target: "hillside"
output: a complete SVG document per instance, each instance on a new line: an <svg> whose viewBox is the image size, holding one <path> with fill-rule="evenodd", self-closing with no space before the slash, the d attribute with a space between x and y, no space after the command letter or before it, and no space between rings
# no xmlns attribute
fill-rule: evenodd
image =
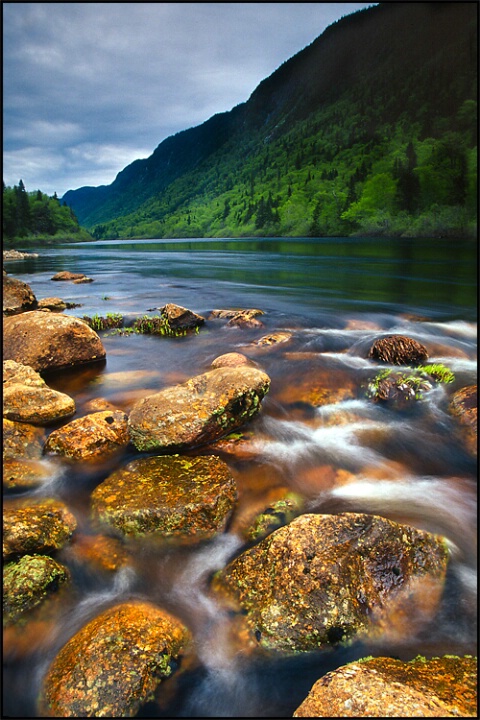
<svg viewBox="0 0 480 720"><path fill-rule="evenodd" d="M477 187L477 3L388 3L349 15L328 28L319 38L286 62L256 88L247 102L164 140L147 159L135 161L119 173L112 185L68 191L63 198L94 237L213 237L377 234L462 236L475 234Z"/></svg>

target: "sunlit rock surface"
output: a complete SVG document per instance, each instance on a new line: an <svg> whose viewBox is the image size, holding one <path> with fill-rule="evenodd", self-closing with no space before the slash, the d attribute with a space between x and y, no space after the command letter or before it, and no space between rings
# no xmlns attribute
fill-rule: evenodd
<svg viewBox="0 0 480 720"><path fill-rule="evenodd" d="M48 454L54 454L77 460L92 461L102 461L127 447L129 440L127 421L127 416L121 410L96 412L77 419L52 432L45 443L44 452Z"/></svg>
<svg viewBox="0 0 480 720"><path fill-rule="evenodd" d="M29 366L38 371L67 368L105 359L106 351L97 333L84 322L76 317L41 311L32 311L4 318L3 360L12 360Z"/></svg>
<svg viewBox="0 0 480 720"><path fill-rule="evenodd" d="M3 361L3 416L11 420L39 425L43 425L72 416L75 412L76 408L74 400L66 394L49 388L41 376L29 366L23 365L12 360Z"/></svg>
<svg viewBox="0 0 480 720"><path fill-rule="evenodd" d="M338 515L301 515L237 557L213 578L213 589L246 614L246 622L259 643L265 648L289 652L306 651L342 642L359 635L381 632L393 623L397 627L404 622L411 625L410 614L420 613L424 622L437 610L443 587L447 564L447 550L442 538L377 516L352 513Z"/></svg>
<svg viewBox="0 0 480 720"><path fill-rule="evenodd" d="M28 284L20 280L13 278L6 274L3 274L3 311L4 315L13 315L34 309L37 305L37 301L34 293Z"/></svg>
<svg viewBox="0 0 480 720"><path fill-rule="evenodd" d="M3 455L4 459L38 459L42 458L43 444L45 433L43 429L23 422L18 422L3 418Z"/></svg>
<svg viewBox="0 0 480 720"><path fill-rule="evenodd" d="M43 499L17 499L5 501L3 512L3 557L26 554L39 553L51 553L61 548L69 539L77 526L77 521L66 505L59 500L47 498Z"/></svg>
<svg viewBox="0 0 480 720"><path fill-rule="evenodd" d="M477 455L478 435L478 394L477 385L474 385L462 388L455 393L452 398L449 406L449 410L452 416L458 421L460 434L466 447L472 454Z"/></svg>
<svg viewBox="0 0 480 720"><path fill-rule="evenodd" d="M477 658L445 656L428 660L420 657L408 662L385 657L373 658L351 663L328 673L314 684L308 696L294 713L294 717L477 717Z"/></svg>
<svg viewBox="0 0 480 720"><path fill-rule="evenodd" d="M161 456L134 460L113 473L92 492L92 517L97 521L115 528L124 535L134 537L150 535L165 539L173 538L187 542L196 542L208 539L224 529L231 513L237 496L236 483L227 465L216 456L195 457Z"/></svg>
<svg viewBox="0 0 480 720"><path fill-rule="evenodd" d="M244 425L259 412L261 401L270 388L270 378L263 371L250 367L243 366L234 368L228 367L218 368L192 378L181 384L147 397L135 404L129 416L129 430L132 441L136 448L141 451L158 450L175 451L210 443Z"/></svg>
<svg viewBox="0 0 480 720"><path fill-rule="evenodd" d="M60 651L50 666L45 677L39 703L39 715L45 717L134 717L144 703L151 699L157 687L174 672L191 639L189 631L179 620L151 603L143 602L130 602L112 607L93 619L74 635Z"/></svg>

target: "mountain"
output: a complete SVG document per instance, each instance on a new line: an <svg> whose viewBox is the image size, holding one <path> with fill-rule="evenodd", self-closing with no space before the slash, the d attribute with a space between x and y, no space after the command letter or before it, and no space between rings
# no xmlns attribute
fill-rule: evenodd
<svg viewBox="0 0 480 720"><path fill-rule="evenodd" d="M246 102L164 140L147 159L137 160L121 171L111 185L67 191L63 198L83 224L97 237L201 237L269 235L281 236L370 234L465 235L475 233L477 186L477 2L387 2L348 15L326 29L324 33L261 82Z"/></svg>

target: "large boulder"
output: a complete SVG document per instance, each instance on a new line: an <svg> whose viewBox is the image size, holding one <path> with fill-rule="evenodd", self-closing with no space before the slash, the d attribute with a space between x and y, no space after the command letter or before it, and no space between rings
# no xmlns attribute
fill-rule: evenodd
<svg viewBox="0 0 480 720"><path fill-rule="evenodd" d="M188 629L176 618L148 602L130 602L112 607L93 619L74 635L60 651L48 669L44 680L39 703L39 713L41 717L135 717L143 704L150 700L159 685L174 672L191 639Z"/></svg>
<svg viewBox="0 0 480 720"><path fill-rule="evenodd" d="M76 519L63 502L53 499L41 499L39 500L11 500L5 502L3 513L3 557L38 553L49 554L61 548L69 540L77 526Z"/></svg>
<svg viewBox="0 0 480 720"><path fill-rule="evenodd" d="M98 334L79 318L41 311L32 311L4 319L3 350L3 360L12 360L29 366L38 371L69 368L74 366L104 360L106 353Z"/></svg>
<svg viewBox="0 0 480 720"><path fill-rule="evenodd" d="M294 717L477 717L477 663L474 657L449 656L428 659L420 657L408 662L386 657L371 658L351 663L328 673L316 682L307 697L294 713Z"/></svg>
<svg viewBox="0 0 480 720"><path fill-rule="evenodd" d="M426 347L414 339L407 336L397 335L390 335L377 339L372 345L368 353L368 357L386 363L397 365L417 365L428 359L428 352Z"/></svg>
<svg viewBox="0 0 480 720"><path fill-rule="evenodd" d="M45 425L72 416L75 412L76 408L74 400L64 393L49 388L41 376L31 368L11 360L6 360L3 364L3 416L11 420L39 425Z"/></svg>
<svg viewBox="0 0 480 720"><path fill-rule="evenodd" d="M233 509L237 494L236 483L226 464L216 456L189 457L169 456L156 456L136 459L113 473L92 492L92 516L95 521L114 528L124 535L134 537L149 535L165 539L172 538L189 542L196 542L208 539L224 529Z"/></svg>
<svg viewBox="0 0 480 720"><path fill-rule="evenodd" d="M262 399L269 390L270 382L268 375L260 370L252 367L242 366L234 368L224 367L215 369L190 379L184 383L164 390L143 399L134 406L129 416L129 430L132 441L136 448L141 451L162 450L168 452L208 444L242 426L258 413Z"/></svg>
<svg viewBox="0 0 480 720"><path fill-rule="evenodd" d="M337 515L301 515L238 556L213 578L213 588L246 615L247 626L263 648L292 652L314 650L389 627L390 614L407 618L410 631L416 614L420 612L423 621L436 611L442 593L447 564L447 549L443 539L428 533L375 516L351 513Z"/></svg>
<svg viewBox="0 0 480 720"><path fill-rule="evenodd" d="M36 297L28 284L17 279L12 278L8 275L4 274L3 279L3 311L4 315L13 315L34 309L37 305Z"/></svg>
<svg viewBox="0 0 480 720"><path fill-rule="evenodd" d="M59 591L62 585L69 584L70 576L68 569L49 556L36 554L34 555L24 555L17 561L13 561L4 565L3 572L3 622L5 627L16 622L26 614L37 608Z"/></svg>
<svg viewBox="0 0 480 720"><path fill-rule="evenodd" d="M92 413L76 419L52 432L45 443L44 450L45 454L60 455L74 460L87 461L101 461L113 456L127 447L129 443L127 416L122 410L111 410Z"/></svg>

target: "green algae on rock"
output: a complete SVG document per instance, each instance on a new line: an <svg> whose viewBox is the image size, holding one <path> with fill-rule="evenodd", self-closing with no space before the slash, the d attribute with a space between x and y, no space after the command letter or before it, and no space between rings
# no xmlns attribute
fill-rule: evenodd
<svg viewBox="0 0 480 720"><path fill-rule="evenodd" d="M126 603L112 607L90 621L70 639L57 655L47 671L39 699L39 713L41 717L134 717L144 703L152 699L158 686L173 673L191 641L190 632L179 620L151 603L138 601Z"/></svg>
<svg viewBox="0 0 480 720"><path fill-rule="evenodd" d="M77 521L64 503L58 500L48 498L37 500L10 500L5 502L3 514L3 558L15 555L22 555L34 553L43 553L47 554L59 549L69 540L77 526Z"/></svg>
<svg viewBox="0 0 480 720"><path fill-rule="evenodd" d="M448 551L442 538L377 516L351 513L336 515L301 515L238 556L213 577L212 588L245 615L246 624L259 643L266 649L288 652L309 651L341 642L388 627L392 612L411 623L410 617L421 607L422 617L431 617L439 604L446 572Z"/></svg>
<svg viewBox="0 0 480 720"><path fill-rule="evenodd" d="M171 538L187 541L199 541L208 539L224 529L231 513L237 496L236 483L227 465L216 456L185 457L174 456L154 456L135 460L111 474L92 492L92 516L95 521L113 527L125 536L136 537L151 535L166 539Z"/></svg>
<svg viewBox="0 0 480 720"><path fill-rule="evenodd" d="M326 674L315 683L307 697L294 713L294 717L477 717L477 663L475 658L468 656L460 657L446 656L428 659L418 657L408 662L386 657L371 658L350 663Z"/></svg>
<svg viewBox="0 0 480 720"><path fill-rule="evenodd" d="M58 590L60 586L70 580L70 575L67 569L51 557L42 555L25 555L17 561L8 563L3 568L3 619L4 627L17 622L23 614L37 607L50 595Z"/></svg>

